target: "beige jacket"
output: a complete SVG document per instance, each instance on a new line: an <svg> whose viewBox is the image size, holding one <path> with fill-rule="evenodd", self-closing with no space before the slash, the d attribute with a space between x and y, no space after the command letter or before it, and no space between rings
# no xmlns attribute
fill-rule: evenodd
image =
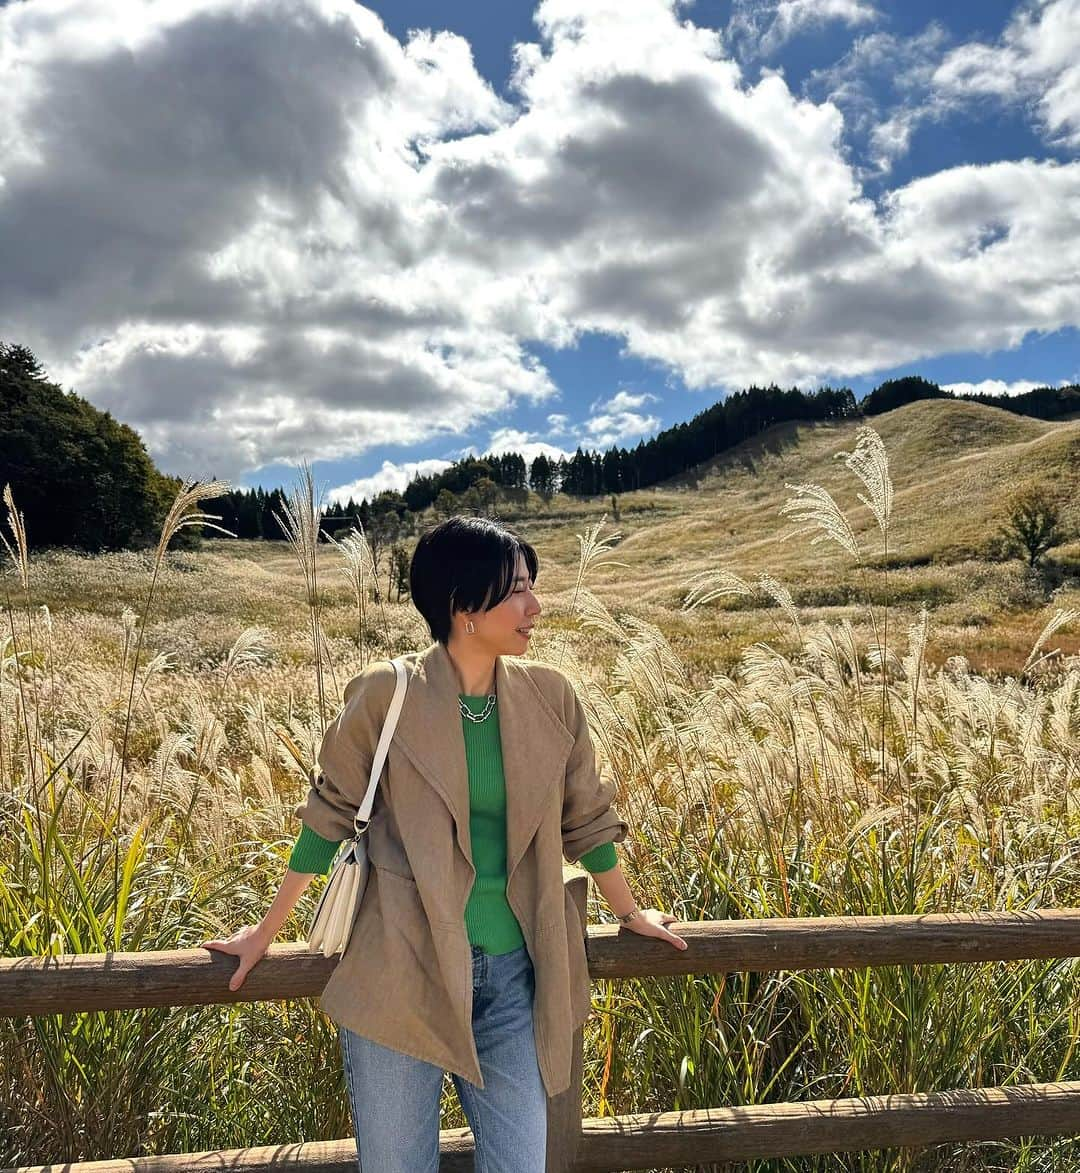
<svg viewBox="0 0 1080 1173"><path fill-rule="evenodd" d="M333 1021L386 1046L453 1071L480 1087L484 1086L472 1031L472 961L463 913L476 872L471 857L468 780L457 675L447 650L437 641L423 651L405 655L407 690L366 833L370 873L350 939L321 995L320 1005ZM585 712L568 678L552 667L505 656L496 659L496 687L506 785L508 901L519 922L535 972L534 1031L540 1069L549 1097L570 1086L572 1034L590 1012L591 996L581 919L562 882L563 858L572 863L600 843L624 841L629 827L611 806L615 786L599 777ZM321 836L338 842L350 836L396 679L392 664L375 662L346 684L343 707L324 735L313 784L293 813Z"/></svg>

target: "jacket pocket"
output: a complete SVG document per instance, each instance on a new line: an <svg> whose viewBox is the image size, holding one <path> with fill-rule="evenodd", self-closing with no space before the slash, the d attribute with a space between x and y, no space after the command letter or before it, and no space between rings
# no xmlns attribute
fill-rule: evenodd
<svg viewBox="0 0 1080 1173"><path fill-rule="evenodd" d="M432 929L445 929L457 927L457 922L431 915L428 908L433 907L430 900L426 901L402 848L383 837L368 843L368 862L377 873L383 888L388 891L390 900L405 901L418 912L415 919Z"/></svg>
<svg viewBox="0 0 1080 1173"><path fill-rule="evenodd" d="M347 949L350 965L351 998L362 997L364 1016L378 1021L381 1032L392 1032L401 1039L400 1049L410 1054L409 1044L419 1042L417 1037L452 1019L452 1009L443 986L440 953L441 934L429 923L415 882L382 869L374 869L369 879L369 890Z"/></svg>
<svg viewBox="0 0 1080 1173"><path fill-rule="evenodd" d="M415 876L403 846L398 839L389 832L385 809L373 818L369 824L365 835L368 858L372 866L397 878L406 880L415 884Z"/></svg>

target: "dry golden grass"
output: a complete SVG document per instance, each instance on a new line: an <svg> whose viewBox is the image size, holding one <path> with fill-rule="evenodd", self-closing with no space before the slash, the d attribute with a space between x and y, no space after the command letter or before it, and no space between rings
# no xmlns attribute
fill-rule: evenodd
<svg viewBox="0 0 1080 1173"><path fill-rule="evenodd" d="M1017 459L1057 461L1074 451L1079 424L1044 425L969 405L926 403L890 413L871 434L852 427L787 428L724 458L694 492L677 486L623 497L619 524L601 523L608 502L565 502L511 521L539 548L542 613L530 654L569 672L586 703L600 756L633 831L621 854L638 899L688 919L1022 907L1080 903L1080 659L1076 656L1080 597L1066 564L1052 577L974 556ZM426 645L428 632L410 605L372 604L364 547L311 546L310 486L293 501L297 540L290 546L215 540L193 554L13 557L5 573L7 635L0 635L0 929L7 954L185 947L261 916L281 877L298 827L292 817L328 713L320 712L317 657L330 714L347 679L371 659ZM1077 1077L1075 972L1067 962L1025 965L600 983L588 1043L585 1114ZM163 1011L78 1016L78 1037L61 1017L0 1023L0 1051L24 1057L0 1082L0 1114L11 1121L0 1164L89 1159L349 1134L334 1034L306 1001L174 1014ZM869 1154L799 1163L799 1169L1067 1169L1076 1152L1035 1145L1002 1145L947 1153L919 1166L917 1154ZM302 936L306 905L282 935ZM464 1122L448 1103L445 1127Z"/></svg>

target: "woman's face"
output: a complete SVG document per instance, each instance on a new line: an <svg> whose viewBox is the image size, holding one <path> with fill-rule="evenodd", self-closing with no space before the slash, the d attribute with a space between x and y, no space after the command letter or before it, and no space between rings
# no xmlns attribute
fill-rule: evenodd
<svg viewBox="0 0 1080 1173"><path fill-rule="evenodd" d="M481 644L492 655L522 655L530 644L527 630L531 629L541 610L541 606L534 592L524 555L519 551L511 591L502 602L489 611L481 611L462 617L462 631L466 619L471 619L476 627L475 633L463 635L474 648Z"/></svg>

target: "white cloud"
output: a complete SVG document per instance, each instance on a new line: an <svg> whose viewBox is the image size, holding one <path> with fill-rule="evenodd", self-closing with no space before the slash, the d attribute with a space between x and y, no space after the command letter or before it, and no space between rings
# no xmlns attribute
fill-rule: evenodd
<svg viewBox="0 0 1080 1173"><path fill-rule="evenodd" d="M664 363L691 388L817 382L868 373L939 352L1014 346L1029 332L1080 324L1080 165L1028 160L950 169L912 182L874 205L845 154L842 102L796 97L776 73L749 85L718 34L683 18L674 0L544 0L535 11L540 43L516 47L513 104L502 102L476 73L466 42L450 34L417 34L403 47L352 0L194 0L162 6L145 0L38 0L0 8L0 72L13 82L0 91L0 219L6 247L0 302L7 337L32 345L54 376L140 429L167 471L230 476L271 463L340 458L387 444L418 444L439 435L466 439L493 420L508 421L516 401L545 405L558 391L529 345L568 346L587 330L619 338L626 355ZM621 391L579 426L564 409L547 415L552 432L527 440L602 448L657 429L646 402Z"/></svg>
<svg viewBox="0 0 1080 1173"><path fill-rule="evenodd" d="M446 272L430 239L442 232L446 217L426 197L418 156L431 139L494 127L512 113L475 71L467 42L449 33L417 34L403 48L372 13L346 0L189 1L171 5L38 0L0 9L0 69L12 83L0 97L0 212L6 243L0 307L8 335L31 344L58 378L137 427L167 470L231 476L270 462L354 454L381 442L416 443L442 431L459 432L490 411L506 409L518 395L537 402L555 393L547 374L506 330L466 311L461 293L488 275L462 263ZM228 340L243 336L243 354Z"/></svg>
<svg viewBox="0 0 1080 1173"><path fill-rule="evenodd" d="M1030 0L1018 9L996 45L972 42L957 47L943 59L933 78L936 91L960 103L979 96L994 96L1005 100L1031 103L1048 139L1062 146L1080 148L1080 0Z"/></svg>
<svg viewBox="0 0 1080 1173"><path fill-rule="evenodd" d="M54 366L50 374L126 422L135 422L150 448L167 464L201 476L300 460L344 458L376 446L418 444L443 433L459 434L474 426L476 417L508 407L514 395L539 399L554 391L546 374L511 338L444 329L426 337L423 330L387 330L371 339L342 327L294 329L274 338L267 329L253 329L242 354L229 342L236 332L199 325L180 328L122 325L102 343L82 349L69 363Z"/></svg>
<svg viewBox="0 0 1080 1173"><path fill-rule="evenodd" d="M726 35L743 60L772 55L791 39L806 30L820 28L831 23L842 23L849 26L857 26L877 22L880 14L868 0L734 0Z"/></svg>
<svg viewBox="0 0 1080 1173"><path fill-rule="evenodd" d="M1023 394L1035 389L1054 385L1046 382L1023 380L1008 382L996 379L986 379L977 383L965 382L942 384L942 388L957 395L973 395L1014 396ZM1059 386L1067 385L1068 381L1063 379L1058 382Z"/></svg>
<svg viewBox="0 0 1080 1173"><path fill-rule="evenodd" d="M550 460L557 461L562 458L569 458L572 454L561 448L533 437L527 432L511 428L503 428L493 432L484 451L493 455L501 455L507 453L515 453L521 455L525 461L527 470L535 458L542 454Z"/></svg>
<svg viewBox="0 0 1080 1173"><path fill-rule="evenodd" d="M1052 144L1066 148L1080 147L1080 0L1023 0L995 44L972 41L953 46L944 24L934 20L916 36L904 37L881 31L858 38L845 56L832 67L812 73L806 91L823 94L842 108L849 119L848 133L856 142L865 134L872 166L866 174L885 174L897 158L907 153L914 131L924 122L975 115L988 99L1030 108L1043 134Z"/></svg>
<svg viewBox="0 0 1080 1173"><path fill-rule="evenodd" d="M357 503L366 498L369 502L381 492L392 490L402 492L412 480L419 476L432 476L451 466L451 461L429 459L420 461L397 464L387 460L376 473L333 488L326 493L326 501L335 504L345 504L351 499Z"/></svg>
<svg viewBox="0 0 1080 1173"><path fill-rule="evenodd" d="M657 430L661 422L659 417L642 414L636 410L648 402L657 400L657 396L645 393L635 394L622 390L606 401L594 403L590 409L595 413L585 423L586 442L582 446L594 449L604 449L640 439Z"/></svg>
<svg viewBox="0 0 1080 1173"><path fill-rule="evenodd" d="M609 411L625 411L639 408L650 402L659 402L659 397L651 393L635 393L622 389L607 400L596 400L591 406L590 411L601 407Z"/></svg>
<svg viewBox="0 0 1080 1173"><path fill-rule="evenodd" d="M886 175L895 160L909 151L912 135L921 123L943 119L954 109L954 103L931 92L934 75L947 48L951 36L940 22L930 22L923 31L908 38L880 30L857 38L848 52L830 67L813 71L805 85L806 93L819 96L843 109L847 141L864 148L871 165L857 172L861 177Z"/></svg>

